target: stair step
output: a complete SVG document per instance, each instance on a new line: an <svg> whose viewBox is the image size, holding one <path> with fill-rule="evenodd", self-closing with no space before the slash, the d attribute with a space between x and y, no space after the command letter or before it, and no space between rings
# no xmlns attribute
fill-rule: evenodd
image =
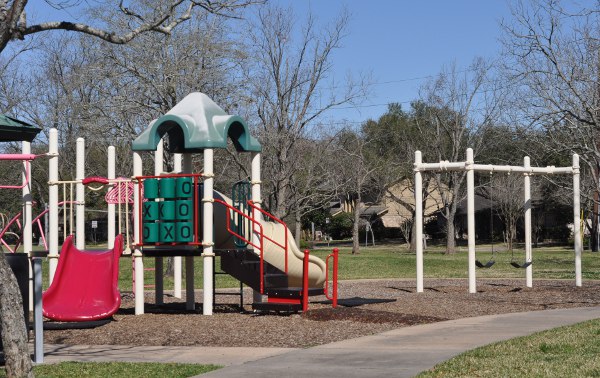
<svg viewBox="0 0 600 378"><path fill-rule="evenodd" d="M252 309L259 311L265 311L286 312L290 313L293 312L298 312L302 310L302 304L281 303L257 302L252 304Z"/></svg>
<svg viewBox="0 0 600 378"><path fill-rule="evenodd" d="M288 283L288 279L287 275L280 273L266 273L264 276L264 283L266 288L286 287Z"/></svg>
<svg viewBox="0 0 600 378"><path fill-rule="evenodd" d="M271 287L265 289L265 294L270 297L281 298L302 298L302 287L279 287L275 288ZM308 288L308 295L311 296L324 295L324 288Z"/></svg>

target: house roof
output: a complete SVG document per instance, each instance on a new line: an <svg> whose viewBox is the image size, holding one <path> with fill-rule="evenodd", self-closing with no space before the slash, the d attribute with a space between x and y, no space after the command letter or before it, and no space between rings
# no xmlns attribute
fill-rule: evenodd
<svg viewBox="0 0 600 378"><path fill-rule="evenodd" d="M165 134L169 134L169 152L181 153L198 152L208 148L226 148L228 137L232 140L238 151L244 151L261 152L260 143L251 135L245 122L240 116L229 115L206 95L199 92L195 92L188 95L163 116L151 122L148 127L133 142L132 147L133 151L155 151L160 140Z"/></svg>
<svg viewBox="0 0 600 378"><path fill-rule="evenodd" d="M0 142L23 141L31 142L42 129L22 121L0 113Z"/></svg>

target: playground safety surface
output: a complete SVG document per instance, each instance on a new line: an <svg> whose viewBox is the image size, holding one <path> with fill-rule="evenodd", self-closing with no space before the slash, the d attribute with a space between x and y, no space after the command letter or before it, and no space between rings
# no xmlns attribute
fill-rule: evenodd
<svg viewBox="0 0 600 378"><path fill-rule="evenodd" d="M478 316L553 309L600 306L600 281L585 281L583 287L576 288L573 280L535 280L533 289L524 287L523 280L492 279L478 281L478 294L469 294L467 279L437 279L425 280L425 293L416 293L414 280L385 280L341 281L339 290L340 298L364 298L394 300L381 303L369 303L354 307L339 307L335 309L321 303L325 297L314 297L308 312L303 314L281 315L277 314L259 315L250 312L240 313L234 296L217 297L213 316L203 316L200 303L195 311L186 311L184 300L167 296L163 306L153 305L153 293L148 293L145 315L134 316L133 296L129 293L123 293L123 305L111 323L92 329L48 330L44 335L46 344L88 345L173 346L281 348L305 348L379 333L409 326ZM252 299L248 289L244 298ZM249 302L243 307L250 310ZM203 298L199 291L195 297Z"/></svg>

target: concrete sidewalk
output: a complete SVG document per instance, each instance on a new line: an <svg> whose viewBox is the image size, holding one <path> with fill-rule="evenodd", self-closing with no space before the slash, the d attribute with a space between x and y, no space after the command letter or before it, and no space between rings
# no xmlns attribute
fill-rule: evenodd
<svg viewBox="0 0 600 378"><path fill-rule="evenodd" d="M298 350L293 348L254 348L232 347L209 347L191 346L187 347L177 346L134 346L112 345L78 345L74 346L54 344L44 345L44 363L54 363L64 361L95 362L162 362L208 364L222 365L226 366L242 364L246 362L258 360Z"/></svg>
<svg viewBox="0 0 600 378"><path fill-rule="evenodd" d="M321 376L340 377L410 377L456 355L468 350L491 343L600 317L600 307L585 307L476 317L402 328L375 335L352 339L305 349L279 348L172 347L82 346L46 345L45 362L72 361L180 362L225 365L225 368L206 374L201 377L263 377L267 375L291 377Z"/></svg>

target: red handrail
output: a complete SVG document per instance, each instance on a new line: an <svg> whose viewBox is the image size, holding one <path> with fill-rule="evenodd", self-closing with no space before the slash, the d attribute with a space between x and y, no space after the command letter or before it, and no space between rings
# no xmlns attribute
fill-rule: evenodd
<svg viewBox="0 0 600 378"><path fill-rule="evenodd" d="M235 207L220 199L215 198L214 201L225 206L227 209L231 210L247 219L253 223L253 231L256 232L254 225L258 224L259 230L259 244L257 245L243 236L231 229L231 214L228 210L227 215L227 219L226 223L227 227L227 231L231 234L237 237L241 240L258 249L259 249L259 254L260 262L259 266L260 272L260 293L263 294L264 292L264 238L265 238L262 225L259 221L237 209Z"/></svg>
<svg viewBox="0 0 600 378"><path fill-rule="evenodd" d="M329 254L325 260L326 264L325 290L325 295L328 299L332 300L332 307L337 307L337 300L338 278L338 256L339 252L338 248L334 248L332 254ZM333 256L333 262L332 297L329 296L329 290L328 286L329 282L329 259Z"/></svg>
<svg viewBox="0 0 600 378"><path fill-rule="evenodd" d="M284 255L285 263L285 273L288 274L288 228L286 223L282 220L278 218L257 206L256 206L252 200L248 200L248 204L252 210L257 210L264 215L278 223L284 226L284 246L272 239L265 237L265 238L278 246L284 250L285 256Z"/></svg>
<svg viewBox="0 0 600 378"><path fill-rule="evenodd" d="M22 240L22 233L19 237L15 245L14 249L9 246L4 240L4 236L10 227L16 222L18 226L19 232L22 228L19 221L19 219L23 213L21 211L12 218L0 232L0 242L13 254L20 245ZM37 223L44 245L46 249L48 248L46 239L44 231L41 225L41 217L48 213L50 209L45 209L34 218L31 222L31 224ZM61 206L65 204L73 204L77 201L62 201L58 203L58 206Z"/></svg>

